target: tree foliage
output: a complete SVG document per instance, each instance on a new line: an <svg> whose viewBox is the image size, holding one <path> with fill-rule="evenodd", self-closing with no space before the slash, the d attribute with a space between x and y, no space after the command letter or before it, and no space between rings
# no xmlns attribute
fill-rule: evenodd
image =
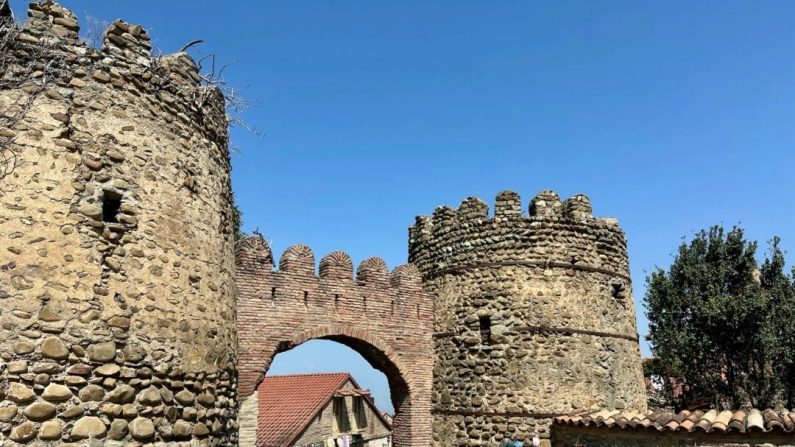
<svg viewBox="0 0 795 447"><path fill-rule="evenodd" d="M786 275L784 254L777 238L771 240L767 257L760 267L756 259L757 243L745 239L743 229L736 227L727 232L722 227L716 226L697 233L690 243L681 243L673 263L667 271L659 268L648 277L645 301L650 328L649 339L663 374L681 384L683 393L675 398L669 394L673 406L680 408L695 400L709 398L712 405L727 408L735 408L751 406L764 408L782 404L791 407L795 401L795 272Z"/></svg>
<svg viewBox="0 0 795 447"><path fill-rule="evenodd" d="M232 222L234 237L234 241L236 242L243 238L245 235L242 230L243 221L242 218L242 212L239 207L236 198L236 196L233 192L232 197Z"/></svg>

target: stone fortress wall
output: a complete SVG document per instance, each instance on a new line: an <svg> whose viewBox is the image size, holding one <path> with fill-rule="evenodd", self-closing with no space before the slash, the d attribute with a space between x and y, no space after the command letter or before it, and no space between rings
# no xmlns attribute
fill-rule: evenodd
<svg viewBox="0 0 795 447"><path fill-rule="evenodd" d="M255 425L238 430L237 399L239 362L242 412L257 406L255 388L275 354L311 339L332 339L352 347L388 376L396 409L395 446L495 445L504 435L524 439L536 431L547 438L549 420L557 415L600 409L646 409L624 234L614 220L593 218L587 198L578 195L562 203L553 192L542 192L530 203L530 216L523 215L518 195L509 191L498 196L493 217L483 201L467 198L457 210L441 206L432 217L420 217L410 231L410 262L389 273L381 259L366 260L354 273L351 258L339 251L321 259L317 275L313 251L302 245L288 249L273 272L270 250L262 239L248 238L234 252L227 125L222 94L202 84L196 63L183 53L152 58L149 37L141 27L117 21L106 31L103 47L94 50L78 40L75 14L49 1L31 4L26 24L2 28L0 63L0 271L0 439L28 445L119 445L170 442L186 446L250 444L256 436ZM0 0L0 22L13 23L5 1ZM257 420L244 413L239 421Z"/></svg>
<svg viewBox="0 0 795 447"><path fill-rule="evenodd" d="M602 409L646 409L634 305L631 293L625 236L614 219L593 218L590 201L582 194L561 202L555 192L543 191L530 202L529 215L523 215L519 195L508 190L497 197L493 216L488 215L488 206L479 199L467 198L457 210L439 206L431 217L420 216L410 231L409 260L421 270L426 291L433 296L435 307L434 335L435 357L433 392L434 446L494 445L504 436L522 440L536 432L547 439L552 416Z"/></svg>
<svg viewBox="0 0 795 447"><path fill-rule="evenodd" d="M152 58L149 36L141 27L117 21L106 31L103 47L94 50L78 40L78 23L73 13L49 1L31 4L25 25L14 25L6 1L0 1L0 19L4 22L0 100L0 277L0 439L28 445L124 445L174 440L179 445L232 445L236 443L236 341L232 209L224 100L217 90L201 86L197 65L184 53Z"/></svg>

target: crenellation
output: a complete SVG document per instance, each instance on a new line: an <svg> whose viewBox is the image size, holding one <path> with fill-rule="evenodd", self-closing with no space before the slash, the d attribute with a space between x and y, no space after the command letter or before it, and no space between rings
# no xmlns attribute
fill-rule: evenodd
<svg viewBox="0 0 795 447"><path fill-rule="evenodd" d="M529 210L529 215L535 217L557 217L562 215L562 203L556 191L548 190L543 190L534 197L530 203Z"/></svg>
<svg viewBox="0 0 795 447"><path fill-rule="evenodd" d="M340 251L335 251L323 257L320 262L319 269L320 278L326 279L353 280L353 261L347 253Z"/></svg>
<svg viewBox="0 0 795 447"><path fill-rule="evenodd" d="M476 221L488 218L489 212L489 206L482 200L475 197L468 197L461 202L458 209L453 212L454 220L463 224L470 221Z"/></svg>
<svg viewBox="0 0 795 447"><path fill-rule="evenodd" d="M496 198L495 203L495 210L494 215L497 219L518 217L522 215L522 208L521 199L518 193L510 190L506 190L499 193Z"/></svg>
<svg viewBox="0 0 795 447"><path fill-rule="evenodd" d="M315 270L315 260L314 255L310 247L302 244L298 244L290 247L284 251L279 261L279 270L288 274L299 276L314 276Z"/></svg>
<svg viewBox="0 0 795 447"><path fill-rule="evenodd" d="M126 59L134 63L147 67L151 65L151 52L152 48L149 35L141 25L129 24L121 20L116 20L105 30L101 52L113 55L114 57Z"/></svg>
<svg viewBox="0 0 795 447"><path fill-rule="evenodd" d="M594 219L590 213L590 203L585 196L579 195L566 201L566 211L554 192L544 190L531 202L530 215L515 214L517 208L522 209L518 194L501 193L496 203L509 203L504 200L510 196L512 214L501 213L490 218L483 218L480 211L477 218L461 220L461 210L455 211L448 207L438 207L431 216L418 216L415 226L410 228L410 258L426 275L430 265L435 270L460 268L481 263L510 262L519 255L524 261L542 264L548 262L585 265L615 271L626 269L627 261L625 236L616 223L608 219ZM586 244L570 244L566 241L575 239L588 240ZM466 203L477 203L474 199Z"/></svg>
<svg viewBox="0 0 795 447"><path fill-rule="evenodd" d="M78 43L79 24L76 15L71 11L51 1L46 1L41 3L37 3L33 2L29 4L28 13L28 19L24 25L22 35L29 39L31 38L38 42L57 43Z"/></svg>
<svg viewBox="0 0 795 447"><path fill-rule="evenodd" d="M568 218L574 220L588 220L593 218L592 207L589 198L581 193L570 198L563 202L563 215Z"/></svg>
<svg viewBox="0 0 795 447"><path fill-rule="evenodd" d="M362 261L357 268L356 275L356 281L360 286L375 285L378 287L383 287L389 284L388 278L389 274L388 268L384 260L378 257L372 257Z"/></svg>

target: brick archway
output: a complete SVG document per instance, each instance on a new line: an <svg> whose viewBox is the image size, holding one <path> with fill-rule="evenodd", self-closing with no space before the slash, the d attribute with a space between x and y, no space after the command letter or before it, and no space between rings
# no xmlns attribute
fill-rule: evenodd
<svg viewBox="0 0 795 447"><path fill-rule="evenodd" d="M431 394L433 361L432 328L432 303L423 292L418 272L411 266L401 266L389 273L383 261L378 258L371 258L361 263L354 279L351 258L343 252L334 252L320 261L319 275L315 274L314 255L308 247L301 245L290 247L281 257L278 270L272 270L273 259L269 247L260 237L243 239L237 250L238 324L239 354L239 393L241 402L241 445L246 446L255 431L256 418L250 416L256 407L246 400L252 396L276 355L312 339L324 339L338 342L355 350L388 378L395 411L393 439L396 447L428 446L431 439Z"/></svg>

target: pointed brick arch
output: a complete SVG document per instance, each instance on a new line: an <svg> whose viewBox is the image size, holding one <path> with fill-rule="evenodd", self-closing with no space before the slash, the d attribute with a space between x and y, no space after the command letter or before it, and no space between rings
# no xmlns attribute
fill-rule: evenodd
<svg viewBox="0 0 795 447"><path fill-rule="evenodd" d="M276 355L313 339L333 340L354 349L372 365L387 376L396 412L393 437L395 447L417 447L431 445L431 398L433 355L432 332L432 303L422 290L419 274L413 266L401 266L389 273L384 262L376 257L361 262L354 280L352 263L349 256L341 252L331 253L320 261L320 275L316 276L314 256L310 248L302 245L290 247L280 259L279 270L272 271L273 260L269 247L260 237L243 239L237 251L238 321L239 355L239 392L243 407L262 379ZM242 432L252 432L255 419L245 418L241 409L241 445L244 445Z"/></svg>

